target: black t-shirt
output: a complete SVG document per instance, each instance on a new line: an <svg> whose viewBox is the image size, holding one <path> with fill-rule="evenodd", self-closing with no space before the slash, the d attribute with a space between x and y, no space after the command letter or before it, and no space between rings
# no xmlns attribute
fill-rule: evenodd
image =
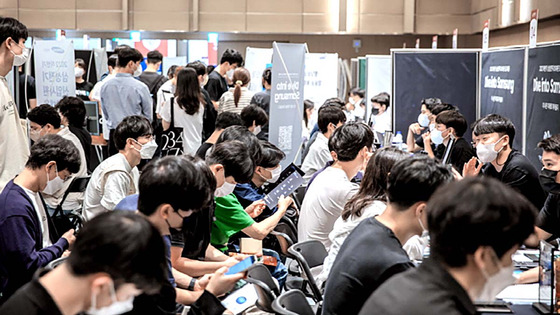
<svg viewBox="0 0 560 315"><path fill-rule="evenodd" d="M476 153L470 144L463 138L457 138L452 148L448 162L450 164L460 173L462 172L464 164L468 162L472 157L476 156ZM446 145L441 144L436 147L434 154L438 160L442 160L444 157L446 149Z"/></svg>
<svg viewBox="0 0 560 315"><path fill-rule="evenodd" d="M210 244L211 230L214 219L214 214L215 204L212 200L212 205L207 208L184 219L181 233L178 234L174 233L171 234L171 242L173 247L183 247L182 256L194 260L204 260L206 254L206 250Z"/></svg>
<svg viewBox="0 0 560 315"><path fill-rule="evenodd" d="M209 93L211 100L215 101L219 101L222 94L228 91L228 87L226 79L222 76L216 71L212 71L208 76L208 81L204 89Z"/></svg>
<svg viewBox="0 0 560 315"><path fill-rule="evenodd" d="M36 99L36 93L35 80L32 76L28 76L20 72L19 79L19 92L18 103L19 115L21 119L26 119L28 111L27 108L28 104L26 102L25 94L27 93L27 100ZM27 84L27 90L26 92L25 88ZM27 77L27 82L25 81Z"/></svg>
<svg viewBox="0 0 560 315"><path fill-rule="evenodd" d="M250 102L251 105L256 105L264 109L267 115L270 116L270 104L271 90L266 90L261 92L256 93L252 98ZM262 140L268 140L269 128L268 122L262 126L262 131L256 136Z"/></svg>
<svg viewBox="0 0 560 315"><path fill-rule="evenodd" d="M92 144L92 140L91 135L85 128L78 128L73 126L69 126L69 130L79 139L82 146L84 150L84 152L86 159L87 164L87 168L90 173L94 171L93 170L91 166L90 157L90 149Z"/></svg>
<svg viewBox="0 0 560 315"><path fill-rule="evenodd" d="M386 280L392 276L413 267L407 254L403 249L402 245L391 230L373 217L364 220L351 232L341 247L332 268L327 282L324 296L323 315L338 314L357 314L370 295Z"/></svg>
<svg viewBox="0 0 560 315"><path fill-rule="evenodd" d="M491 163L486 163L482 169L482 174L495 178L507 185L513 188L525 196L537 209L541 209L545 201L546 195L541 186L539 179L539 175L536 169L526 157L514 149L508 157L500 173L497 171Z"/></svg>
<svg viewBox="0 0 560 315"><path fill-rule="evenodd" d="M211 147L212 149L213 144L206 142L204 142L198 149L196 153L196 156L200 157L201 159L205 160L207 152Z"/></svg>
<svg viewBox="0 0 560 315"><path fill-rule="evenodd" d="M544 205L539 214L537 220L537 226L543 230L551 234L556 238L560 237L560 195L550 193L547 198Z"/></svg>
<svg viewBox="0 0 560 315"><path fill-rule="evenodd" d="M212 133L214 132L217 115L217 111L215 109L208 92L203 89L201 91L204 97L205 103L205 109L203 117L203 141L209 138Z"/></svg>
<svg viewBox="0 0 560 315"><path fill-rule="evenodd" d="M89 97L90 93L93 88L93 84L89 82L85 81L81 83L76 83L76 96L85 101L90 101Z"/></svg>
<svg viewBox="0 0 560 315"><path fill-rule="evenodd" d="M145 84L148 88L153 99L153 104L156 104L157 93L159 89L168 79L166 76L159 74L156 72L148 71L144 71L138 78L139 80Z"/></svg>
<svg viewBox="0 0 560 315"><path fill-rule="evenodd" d="M3 315L19 314L32 315L36 314L62 315L62 314L55 302L44 287L39 283L38 279L34 279L21 288L4 303L0 309L0 314Z"/></svg>

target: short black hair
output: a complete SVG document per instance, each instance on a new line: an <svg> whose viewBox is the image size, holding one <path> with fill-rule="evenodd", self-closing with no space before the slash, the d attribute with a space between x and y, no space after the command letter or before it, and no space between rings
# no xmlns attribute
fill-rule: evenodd
<svg viewBox="0 0 560 315"><path fill-rule="evenodd" d="M153 160L145 166L139 180L139 189L138 210L148 216L152 215L161 204L170 204L176 213L179 210L191 210L196 213L209 206L212 202L214 192L216 188L216 181L214 175L204 161L197 157L187 156L184 155L180 156L169 156L159 159Z"/></svg>
<svg viewBox="0 0 560 315"><path fill-rule="evenodd" d="M114 133L114 139L115 145L118 150L124 150L128 137L135 140L142 136L148 136L152 135L152 129L151 124L147 118L143 116L136 115L125 117L117 126Z"/></svg>
<svg viewBox="0 0 560 315"><path fill-rule="evenodd" d="M346 121L346 116L340 107L336 105L335 106L329 105L324 105L319 108L318 115L318 126L322 134L328 132L328 125L331 123L337 126L340 122L345 123Z"/></svg>
<svg viewBox="0 0 560 315"><path fill-rule="evenodd" d="M263 72L262 76L263 80L268 84L271 85L272 77L272 73L271 68L266 68Z"/></svg>
<svg viewBox="0 0 560 315"><path fill-rule="evenodd" d="M34 108L27 113L27 118L32 122L36 123L42 127L46 125L46 124L50 124L56 129L60 128L61 122L61 118L59 114L56 109L52 106L48 104L43 104Z"/></svg>
<svg viewBox="0 0 560 315"><path fill-rule="evenodd" d="M59 113L67 119L70 126L81 128L85 125L86 120L86 110L84 102L80 98L72 96L65 96L55 105L55 109L59 111Z"/></svg>
<svg viewBox="0 0 560 315"><path fill-rule="evenodd" d="M244 126L248 128L249 127L253 126L253 120L257 126L261 126L265 125L268 121L268 116L265 110L260 107L256 105L249 105L244 107L240 114Z"/></svg>
<svg viewBox="0 0 560 315"><path fill-rule="evenodd" d="M285 157L285 153L276 146L269 142L264 140L260 140L261 145L262 149L262 157L261 164L257 165L265 168L269 168L277 166Z"/></svg>
<svg viewBox="0 0 560 315"><path fill-rule="evenodd" d="M116 288L125 283L132 283L139 289L148 294L153 294L159 292L162 283L167 282L167 268L164 244L158 230L143 216L125 211L110 211L101 214L84 224L77 236L72 250L67 262L72 273L78 276L84 276L102 272L108 274L114 281Z"/></svg>
<svg viewBox="0 0 560 315"><path fill-rule="evenodd" d="M478 121L473 131L476 136L479 136L484 134L497 133L501 136L505 135L509 135L509 142L510 148L513 144L513 142L515 135L515 127L511 120L505 117L501 116L497 114L489 114L483 118Z"/></svg>
<svg viewBox="0 0 560 315"><path fill-rule="evenodd" d="M454 128L455 132L458 137L462 137L467 129L467 122L464 116L460 112L453 110L449 110L439 113L436 117L435 122L444 125L448 128Z"/></svg>
<svg viewBox="0 0 560 315"><path fill-rule="evenodd" d="M242 120L240 115L236 113L230 112L223 112L219 114L218 115L216 119L216 129L225 129L228 127L236 125L243 125L243 120Z"/></svg>
<svg viewBox="0 0 560 315"><path fill-rule="evenodd" d="M111 67L115 68L117 63L118 57L118 55L116 54L112 54L108 57L107 61L107 65Z"/></svg>
<svg viewBox="0 0 560 315"><path fill-rule="evenodd" d="M450 104L445 103L443 104L434 105L430 110L430 113L437 116L440 113L444 111L457 111L458 109L458 108Z"/></svg>
<svg viewBox="0 0 560 315"><path fill-rule="evenodd" d="M206 73L206 68L205 64L200 61L196 60L198 61L194 61L187 64L186 67L191 68L195 70L198 76L204 76Z"/></svg>
<svg viewBox="0 0 560 315"><path fill-rule="evenodd" d="M356 95L360 97L360 98L364 98L365 96L365 90L364 90L360 88L353 88L349 93L349 95Z"/></svg>
<svg viewBox="0 0 560 315"><path fill-rule="evenodd" d="M491 246L499 258L516 245L521 245L534 230L537 210L525 197L498 180L488 177L471 177L441 187L429 201L426 209L427 213L431 257L451 267L461 267L467 265L467 256L472 254L481 246Z"/></svg>
<svg viewBox="0 0 560 315"><path fill-rule="evenodd" d="M255 165L259 165L262 157L261 148L258 138L244 126L237 126L231 126L226 128L218 138L216 144L230 140L237 140L242 142L246 145L253 160Z"/></svg>
<svg viewBox="0 0 560 315"><path fill-rule="evenodd" d="M390 105L390 95L386 92L382 92L376 95L371 98L371 102L376 103L383 105L385 105L387 109Z"/></svg>
<svg viewBox="0 0 560 315"><path fill-rule="evenodd" d="M331 106L339 107L342 111L343 110L346 108L345 103L344 101L337 97L332 97L334 98L329 98L322 104L320 108Z"/></svg>
<svg viewBox="0 0 560 315"><path fill-rule="evenodd" d="M211 152L206 158L206 162L209 166L217 164L223 165L225 174L225 177L232 176L237 183L248 183L251 179L255 169L255 163L252 158L247 147L243 142L236 140L230 140L220 143L216 143L213 147Z"/></svg>
<svg viewBox="0 0 560 315"><path fill-rule="evenodd" d="M437 189L440 186L453 180L451 166L439 163L432 159L426 156L412 156L398 162L393 166L389 175L387 187L387 196L390 203L400 210L404 210L410 207L417 202L427 202Z"/></svg>
<svg viewBox="0 0 560 315"><path fill-rule="evenodd" d="M240 52L234 49L227 48L223 53L220 60L220 64L227 62L231 65L235 64L239 67L243 66L244 61L242 56Z"/></svg>
<svg viewBox="0 0 560 315"><path fill-rule="evenodd" d="M28 39L28 31L26 26L22 23L16 19L9 17L0 17L0 43L3 43L8 37L12 38L15 42L19 44L20 39Z"/></svg>
<svg viewBox="0 0 560 315"><path fill-rule="evenodd" d="M337 160L344 162L347 161L351 161L355 159L360 151L365 147L371 149L373 145L374 135L370 127L363 123L350 122L336 129L330 138L328 144L330 151L334 151L337 155Z"/></svg>
<svg viewBox="0 0 560 315"><path fill-rule="evenodd" d="M427 110L428 109L431 112L434 107L434 106L443 104L443 103L440 98L434 97L429 97L431 98L426 98L421 100L421 105L425 105Z"/></svg>
<svg viewBox="0 0 560 315"><path fill-rule="evenodd" d="M117 62L119 67L123 68L126 67L129 62L132 61L135 63L143 60L143 56L142 55L137 49L128 47L124 47L118 50L118 58Z"/></svg>
<svg viewBox="0 0 560 315"><path fill-rule="evenodd" d="M78 59L75 59L75 64L76 64L85 71L87 70L87 66L84 60L80 58L76 58Z"/></svg>
<svg viewBox="0 0 560 315"><path fill-rule="evenodd" d="M31 169L38 169L44 165L51 161L55 161L59 172L65 170L73 174L77 173L80 169L81 163L79 152L75 145L69 140L67 140L58 135L48 134L39 139L31 148L29 157L25 166Z"/></svg>
<svg viewBox="0 0 560 315"><path fill-rule="evenodd" d="M169 68L167 72L167 76L169 80L170 79L174 78L176 70L179 66L177 65L173 65L170 67Z"/></svg>
<svg viewBox="0 0 560 315"><path fill-rule="evenodd" d="M147 53L147 63L153 64L157 64L158 62L162 62L163 58L163 56L158 50L154 50Z"/></svg>
<svg viewBox="0 0 560 315"><path fill-rule="evenodd" d="M548 152L553 152L558 155L560 155L560 134L557 134L542 140L537 144L537 147L542 149L543 151Z"/></svg>

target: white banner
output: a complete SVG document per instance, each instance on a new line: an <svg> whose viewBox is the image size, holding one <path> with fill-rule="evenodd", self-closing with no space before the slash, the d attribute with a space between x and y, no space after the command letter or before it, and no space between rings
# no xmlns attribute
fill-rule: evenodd
<svg viewBox="0 0 560 315"><path fill-rule="evenodd" d="M267 65L271 64L272 60L273 48L260 48L246 47L245 64L245 68L249 70L251 77L251 82L248 90L255 92L259 92L263 90L262 83L262 75L267 66Z"/></svg>
<svg viewBox="0 0 560 315"><path fill-rule="evenodd" d="M338 54L334 53L307 53L305 57L305 74L304 99L309 99L315 103L315 108L317 109L329 98L337 97L338 81L339 71L338 64ZM317 110L313 113L316 114Z"/></svg>
<svg viewBox="0 0 560 315"><path fill-rule="evenodd" d="M187 63L187 57L185 56L179 56L175 57L163 57L162 64L162 75L167 76L168 69L172 66L174 65L181 66L185 66Z"/></svg>
<svg viewBox="0 0 560 315"><path fill-rule="evenodd" d="M108 58L106 48L107 47L102 47L104 48L93 48L93 51L95 64L97 76L97 80L99 80L104 73L108 72L108 64L107 66Z"/></svg>
<svg viewBox="0 0 560 315"><path fill-rule="evenodd" d="M69 40L62 40L60 41L36 41L34 45L35 67L35 76L37 100L37 104L49 104L54 106L57 102L65 96L75 96L74 55L73 43Z"/></svg>
<svg viewBox="0 0 560 315"><path fill-rule="evenodd" d="M371 98L379 93L384 92L391 93L392 81L392 62L391 55L366 55L367 65L367 80L366 101L367 99L366 113L367 121L369 121L371 113Z"/></svg>

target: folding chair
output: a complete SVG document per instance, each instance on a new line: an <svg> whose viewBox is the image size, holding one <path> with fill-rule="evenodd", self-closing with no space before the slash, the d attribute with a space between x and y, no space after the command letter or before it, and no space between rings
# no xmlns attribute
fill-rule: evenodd
<svg viewBox="0 0 560 315"><path fill-rule="evenodd" d="M302 269L307 278L307 279L304 283L304 288L306 283L308 284L311 289L314 299L318 302L322 301L322 294L314 279L311 269L312 268L322 265L328 254L324 246L320 241L313 240L302 242L292 245L287 251L292 254Z"/></svg>
<svg viewBox="0 0 560 315"><path fill-rule="evenodd" d="M83 224L84 220L81 213L73 212L69 214L64 214L62 207L66 199L70 193L84 193L91 177L87 176L88 177L78 177L73 179L72 182L64 194L60 202L56 208L51 218L55 226L58 235L60 236L67 231L72 228L76 230L76 231L80 229Z"/></svg>
<svg viewBox="0 0 560 315"><path fill-rule="evenodd" d="M45 267L46 270L52 270L64 262L68 257L60 257L48 263Z"/></svg>
<svg viewBox="0 0 560 315"><path fill-rule="evenodd" d="M255 264L248 269L246 281L254 285L258 298L255 304L260 310L267 312L273 312L272 307L272 303L276 298L279 294L279 290L271 275L265 265L259 264Z"/></svg>
<svg viewBox="0 0 560 315"><path fill-rule="evenodd" d="M304 294L304 293L299 290L292 290L285 292L281 295L273 302L272 307L273 311L277 314L284 315L315 315Z"/></svg>

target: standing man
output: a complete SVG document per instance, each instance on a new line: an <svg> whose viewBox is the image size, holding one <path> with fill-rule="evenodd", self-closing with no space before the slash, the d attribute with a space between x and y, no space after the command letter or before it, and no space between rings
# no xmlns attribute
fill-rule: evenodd
<svg viewBox="0 0 560 315"><path fill-rule="evenodd" d="M162 75L157 72L160 67L162 63L163 55L159 51L155 50L151 51L147 54L147 67L138 78L142 82L148 87L150 94L152 98L152 104L157 104L157 92L161 87L168 79L166 76ZM161 127L161 122L156 119L156 107L158 106L153 105L153 112L152 114L154 119L152 125L154 129L154 134L159 138L159 136L163 130Z"/></svg>
<svg viewBox="0 0 560 315"><path fill-rule="evenodd" d="M237 67L242 66L244 61L241 53L234 49L226 49L222 55L220 63L208 76L208 81L204 88L208 92L216 110L218 109L218 102L223 93L228 92L228 82L225 74L231 80L233 76L233 72Z"/></svg>
<svg viewBox="0 0 560 315"><path fill-rule="evenodd" d="M26 161L29 155L28 139L25 132L19 117L18 111L9 90L5 76L11 71L14 66L21 66L26 62L29 56L29 49L24 46L25 41L28 36L27 27L15 19L6 17L0 17L0 129L0 168L0 190L16 175L23 170Z"/></svg>
<svg viewBox="0 0 560 315"><path fill-rule="evenodd" d="M103 85L100 92L103 115L109 129L109 155L119 153L113 139L115 130L118 124L127 116L142 115L152 122L152 101L149 90L146 85L133 77L140 75L141 71L140 62L144 59L138 50L128 47L124 47L118 50L118 58L117 62L118 66L116 76Z"/></svg>

